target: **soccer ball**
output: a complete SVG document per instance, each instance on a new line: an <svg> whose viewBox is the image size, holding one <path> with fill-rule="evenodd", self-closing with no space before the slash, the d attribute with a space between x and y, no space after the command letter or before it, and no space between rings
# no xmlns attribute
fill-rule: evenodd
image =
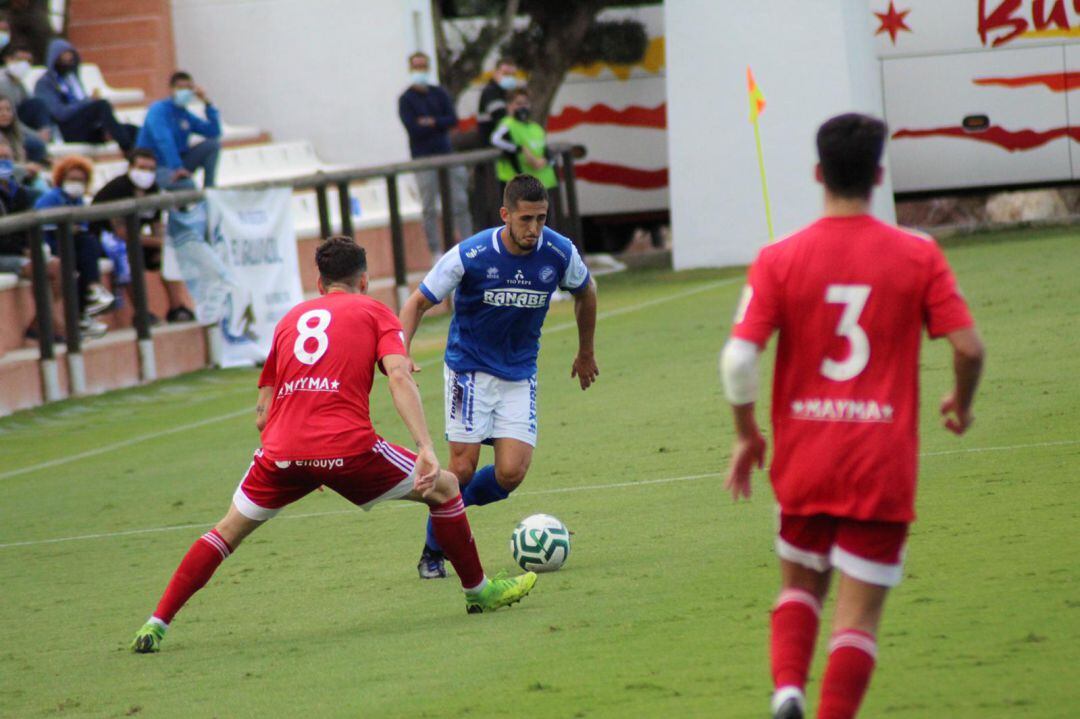
<svg viewBox="0 0 1080 719"><path fill-rule="evenodd" d="M555 517L544 514L536 514L525 518L517 525L512 534L510 542L512 555L515 561L523 569L540 573L554 571L560 568L569 556L571 545L569 531L563 523Z"/></svg>

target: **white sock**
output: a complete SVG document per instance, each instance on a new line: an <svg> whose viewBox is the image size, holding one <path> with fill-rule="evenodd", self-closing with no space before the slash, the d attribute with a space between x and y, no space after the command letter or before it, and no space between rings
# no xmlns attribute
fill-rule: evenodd
<svg viewBox="0 0 1080 719"><path fill-rule="evenodd" d="M467 596L477 596L485 589L488 584L488 579L485 574L483 580L479 584L474 587L469 588L465 588L464 591Z"/></svg>
<svg viewBox="0 0 1080 719"><path fill-rule="evenodd" d="M777 689L773 695L771 707L771 711L775 714L784 703L791 698L795 698L800 708L805 709L805 699L803 690L795 686L789 685Z"/></svg>

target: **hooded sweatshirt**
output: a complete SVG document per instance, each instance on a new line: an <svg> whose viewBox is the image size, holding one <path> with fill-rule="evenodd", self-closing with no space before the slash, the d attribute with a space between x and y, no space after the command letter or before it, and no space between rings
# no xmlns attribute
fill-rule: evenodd
<svg viewBox="0 0 1080 719"><path fill-rule="evenodd" d="M45 103L54 121L63 122L69 119L82 107L92 101L79 79L78 70L81 60L78 52L72 44L61 38L56 38L49 42L46 65L48 69L35 85L35 96ZM76 58L74 71L63 76L56 70L56 63L62 53L71 50Z"/></svg>

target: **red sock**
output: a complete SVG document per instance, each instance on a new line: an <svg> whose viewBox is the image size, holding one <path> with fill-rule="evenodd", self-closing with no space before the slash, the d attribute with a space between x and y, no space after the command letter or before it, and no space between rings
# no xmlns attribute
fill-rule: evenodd
<svg viewBox="0 0 1080 719"><path fill-rule="evenodd" d="M462 497L459 495L441 505L429 509L436 540L442 547L447 557L457 572L464 589L471 589L480 585L484 580L484 575L467 518Z"/></svg>
<svg viewBox="0 0 1080 719"><path fill-rule="evenodd" d="M822 686L822 692L817 719L848 719L855 716L869 683L876 659L876 643L873 636L859 630L848 629L835 632L830 644L830 654Z"/></svg>
<svg viewBox="0 0 1080 719"><path fill-rule="evenodd" d="M775 689L792 686L804 689L819 627L820 603L814 595L802 589L789 588L782 590L774 607L771 619L771 670Z"/></svg>
<svg viewBox="0 0 1080 719"><path fill-rule="evenodd" d="M171 622L174 616L193 594L204 586L224 559L228 557L232 550L216 529L212 529L197 540L188 551L173 575L153 615L157 619L167 624Z"/></svg>

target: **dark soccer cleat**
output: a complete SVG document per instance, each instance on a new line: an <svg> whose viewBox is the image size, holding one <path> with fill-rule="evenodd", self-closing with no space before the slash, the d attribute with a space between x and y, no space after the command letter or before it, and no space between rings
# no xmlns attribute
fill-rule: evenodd
<svg viewBox="0 0 1080 719"><path fill-rule="evenodd" d="M787 686L775 691L772 702L772 712L773 719L804 719L804 694L799 688L792 686Z"/></svg>
<svg viewBox="0 0 1080 719"><path fill-rule="evenodd" d="M420 579L432 579L447 578L447 573L445 567L445 556L442 551L434 550L425 545L424 549L417 566Z"/></svg>

